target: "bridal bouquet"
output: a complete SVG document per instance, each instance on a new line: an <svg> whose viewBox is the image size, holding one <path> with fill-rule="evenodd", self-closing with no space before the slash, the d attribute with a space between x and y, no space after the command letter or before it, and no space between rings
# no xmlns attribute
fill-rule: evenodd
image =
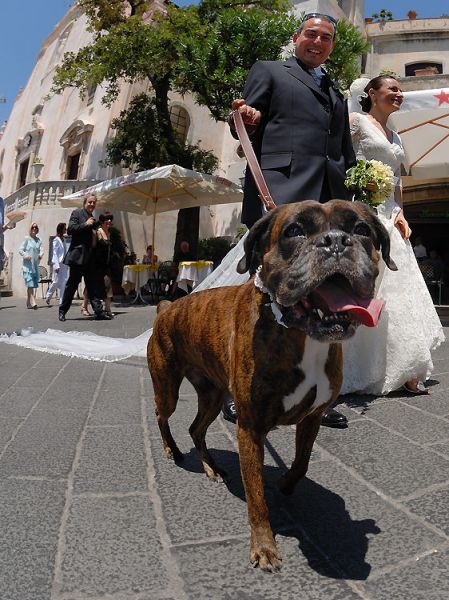
<svg viewBox="0 0 449 600"><path fill-rule="evenodd" d="M392 170L388 165L376 160L369 160L369 161L358 159L356 166L352 167L346 171L345 185L349 190L353 191L355 195L355 199L363 202L373 207L375 207L388 199L394 188L395 180L394 174Z"/></svg>

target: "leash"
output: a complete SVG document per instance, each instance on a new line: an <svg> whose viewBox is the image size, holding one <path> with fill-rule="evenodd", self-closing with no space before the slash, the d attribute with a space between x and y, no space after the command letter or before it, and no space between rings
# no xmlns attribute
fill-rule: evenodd
<svg viewBox="0 0 449 600"><path fill-rule="evenodd" d="M249 167L258 190L260 199L267 211L277 207L270 193L255 154L243 121L241 113L237 110L231 112L233 118L236 132Z"/></svg>

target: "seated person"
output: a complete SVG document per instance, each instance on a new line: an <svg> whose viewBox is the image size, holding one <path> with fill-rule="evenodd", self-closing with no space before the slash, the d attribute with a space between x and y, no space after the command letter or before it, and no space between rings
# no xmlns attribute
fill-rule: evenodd
<svg viewBox="0 0 449 600"><path fill-rule="evenodd" d="M190 251L190 246L188 241L181 241L179 247L177 251L175 251L174 258L174 262L178 263L186 261L193 261L197 260L197 259L193 252Z"/></svg>
<svg viewBox="0 0 449 600"><path fill-rule="evenodd" d="M148 245L146 249L146 253L143 257L142 260L142 264L156 264L158 261L158 257L153 251L153 247L150 243L150 245Z"/></svg>

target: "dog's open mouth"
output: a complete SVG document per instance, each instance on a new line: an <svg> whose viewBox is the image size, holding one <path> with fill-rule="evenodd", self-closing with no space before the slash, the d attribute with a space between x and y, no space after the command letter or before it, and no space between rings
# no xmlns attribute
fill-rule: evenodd
<svg viewBox="0 0 449 600"><path fill-rule="evenodd" d="M292 306L286 307L281 307L284 321L288 326L296 326L320 337L331 337L343 339L352 335L358 325L362 324L371 327L376 327L384 304L384 300L364 298L356 294L347 279L341 275L335 275L327 279L304 298Z"/></svg>

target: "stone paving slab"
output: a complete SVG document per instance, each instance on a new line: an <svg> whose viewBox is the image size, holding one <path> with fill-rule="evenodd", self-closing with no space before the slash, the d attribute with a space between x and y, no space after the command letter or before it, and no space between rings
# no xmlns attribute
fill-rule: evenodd
<svg viewBox="0 0 449 600"><path fill-rule="evenodd" d="M47 600L50 596L54 574L55 561L59 529L64 507L66 486L64 481L9 480L3 478L0 483L0 529L1 533L0 554L0 597L4 600Z"/></svg>
<svg viewBox="0 0 449 600"><path fill-rule="evenodd" d="M135 595L144 591L164 592L169 582L169 574L162 558L162 549L149 497L108 497L102 498L74 497L71 505L65 530L64 541L65 550L59 573L58 594L82 594L86 597L102 597L108 594L119 594L125 592Z"/></svg>
<svg viewBox="0 0 449 600"><path fill-rule="evenodd" d="M432 442L436 439L440 440L449 439L449 421L428 413L425 408L423 409L416 408L412 404L407 411L401 402L392 401L376 405L371 407L367 416L378 423L387 427L404 436L409 440L422 444L427 444Z"/></svg>
<svg viewBox="0 0 449 600"><path fill-rule="evenodd" d="M283 557L282 571L278 574L272 575L249 567L249 538L244 540L227 540L202 544L182 546L176 548L176 557L180 565L186 596L193 599L211 600L296 600L300 598L310 600L354 600L360 597L350 587L307 542L303 543L292 537L277 536L277 542Z"/></svg>
<svg viewBox="0 0 449 600"><path fill-rule="evenodd" d="M448 576L449 550L435 552L416 561L412 564L401 567L397 570L375 580L368 582L365 587L368 597L374 600L426 600L442 600L449 597L449 580Z"/></svg>
<svg viewBox="0 0 449 600"><path fill-rule="evenodd" d="M0 416L0 448L3 448L11 439L15 431L20 424L22 419Z"/></svg>
<svg viewBox="0 0 449 600"><path fill-rule="evenodd" d="M431 491L421 497L405 502L405 506L415 514L420 516L425 522L433 525L444 533L449 539L449 521L447 517L447 509L449 505L449 484L445 488Z"/></svg>
<svg viewBox="0 0 449 600"><path fill-rule="evenodd" d="M141 425L124 425L104 428L87 428L83 442L79 460L74 476L74 493L103 493L101 494L144 492L147 486L146 468L143 433Z"/></svg>
<svg viewBox="0 0 449 600"><path fill-rule="evenodd" d="M364 581L371 573L407 559L411 555L424 553L434 548L436 544L444 544L447 540L443 531L428 527L422 519L414 515L392 499L380 496L376 489L370 489L357 473L352 473L335 461L312 464L305 480L298 485L293 495L286 500L289 511L297 524L336 568L349 580Z"/></svg>
<svg viewBox="0 0 449 600"><path fill-rule="evenodd" d="M392 431L380 425L373 420L367 418L354 422L350 427L351 431L349 436L344 434L346 430L335 431L322 427L317 438L317 443L356 471L370 484L377 487L381 492L397 498L407 495L419 489L432 485L449 481L449 461L437 455L430 450L413 443Z"/></svg>
<svg viewBox="0 0 449 600"><path fill-rule="evenodd" d="M425 396L405 397L401 399L401 402L415 408L418 408L432 414L443 417L449 417L449 395L447 392L447 388L440 389L436 388L431 390L431 393Z"/></svg>
<svg viewBox="0 0 449 600"><path fill-rule="evenodd" d="M56 409L50 412L35 414L24 423L4 453L0 462L0 478L11 476L29 477L66 478L71 469L76 449L86 416L82 411L72 410L69 415L65 410Z"/></svg>

